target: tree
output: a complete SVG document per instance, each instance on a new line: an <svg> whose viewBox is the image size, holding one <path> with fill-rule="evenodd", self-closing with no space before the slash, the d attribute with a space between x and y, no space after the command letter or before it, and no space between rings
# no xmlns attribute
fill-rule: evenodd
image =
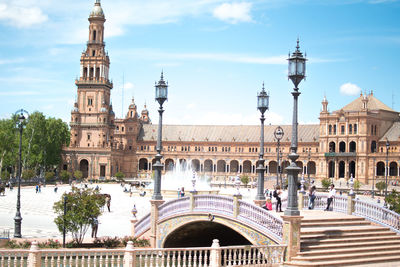
<svg viewBox="0 0 400 267"><path fill-rule="evenodd" d="M71 233L74 241L80 245L83 241L84 237L94 218L99 217L102 213L101 209L105 204L105 195L99 194L99 190L88 188L82 188L72 187L72 191L69 193L64 193L59 201L54 204L53 209L58 216L54 220L61 234L62 233L64 224L64 198L66 195L66 207L67 209L65 217L65 226L66 232Z"/></svg>
<svg viewBox="0 0 400 267"><path fill-rule="evenodd" d="M381 194L384 189L385 191L386 185L386 183L382 181L378 182L377 181L376 185L375 185L380 194Z"/></svg>
<svg viewBox="0 0 400 267"><path fill-rule="evenodd" d="M72 176L73 175L69 172L65 170L63 170L62 172L61 170L60 177L63 183L68 183L70 179Z"/></svg>
<svg viewBox="0 0 400 267"><path fill-rule="evenodd" d="M115 173L115 177L118 179L116 180L123 181L123 179L125 176L123 172L119 171L120 172Z"/></svg>
<svg viewBox="0 0 400 267"><path fill-rule="evenodd" d="M359 180L355 180L353 186L354 190L358 191L362 185L362 184Z"/></svg>
<svg viewBox="0 0 400 267"><path fill-rule="evenodd" d="M82 172L78 170L74 171L74 176L77 180L81 180L83 176Z"/></svg>
<svg viewBox="0 0 400 267"><path fill-rule="evenodd" d="M2 171L4 166L15 166L16 162L17 162L18 144L17 136L16 121L12 119L2 119L0 122L0 171Z"/></svg>
<svg viewBox="0 0 400 267"><path fill-rule="evenodd" d="M27 169L23 171L22 174L22 178L27 179L32 179L35 175L35 174L34 170L28 169Z"/></svg>
<svg viewBox="0 0 400 267"><path fill-rule="evenodd" d="M326 190L328 189L328 188L332 183L330 179L329 178L325 178L321 180L322 187Z"/></svg>
<svg viewBox="0 0 400 267"><path fill-rule="evenodd" d="M45 175L45 179L46 183L50 182L54 177L55 175L56 174L52 171L48 171L50 172L46 172Z"/></svg>
<svg viewBox="0 0 400 267"><path fill-rule="evenodd" d="M240 177L240 181L247 187L247 185L249 182L249 177L247 175L243 175Z"/></svg>
<svg viewBox="0 0 400 267"><path fill-rule="evenodd" d="M399 214L400 212L400 193L393 189L391 193L385 198L385 200L389 207L389 209Z"/></svg>

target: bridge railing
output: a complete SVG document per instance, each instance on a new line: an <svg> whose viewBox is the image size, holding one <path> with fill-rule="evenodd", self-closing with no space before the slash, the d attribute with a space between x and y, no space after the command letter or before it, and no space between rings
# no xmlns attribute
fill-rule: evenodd
<svg viewBox="0 0 400 267"><path fill-rule="evenodd" d="M353 214L363 217L369 220L382 225L387 226L398 233L400 233L400 214L399 214L381 206L377 204L359 200L360 199L354 199L355 205Z"/></svg>
<svg viewBox="0 0 400 267"><path fill-rule="evenodd" d="M333 211L341 212L342 213L346 213L348 204L346 196L342 196L338 195L333 199L333 203L331 205ZM328 195L327 193L317 193L314 202L314 209L321 210L325 209L327 205L327 201ZM308 206L309 197L308 195L304 195L303 197L304 199L302 208L306 209Z"/></svg>
<svg viewBox="0 0 400 267"><path fill-rule="evenodd" d="M211 247L181 248L134 248L133 244L130 240L125 248L117 249L39 249L37 242L33 242L31 248L23 250L5 249L0 249L0 266L15 267L36 266L57 267L64 266L75 267L88 266L107 267L111 266L120 267L139 267L143 266L147 267L164 266L199 266L211 267L234 266L270 266L283 263L286 247L285 245L243 246L220 247L218 240L214 240Z"/></svg>
<svg viewBox="0 0 400 267"><path fill-rule="evenodd" d="M276 215L264 209L241 200L239 202L239 212L238 219L246 222L253 227L260 230L264 232L268 232L277 242L281 242L282 240L283 220Z"/></svg>
<svg viewBox="0 0 400 267"><path fill-rule="evenodd" d="M190 198L188 197L183 197L166 202L159 207L159 220L161 220L175 214L189 212L190 210Z"/></svg>
<svg viewBox="0 0 400 267"><path fill-rule="evenodd" d="M214 195L195 195L194 198L194 211L198 211L211 212L215 213L216 212L220 214L224 214L229 216L233 216L233 197Z"/></svg>
<svg viewBox="0 0 400 267"><path fill-rule="evenodd" d="M141 218L135 225L135 236L139 236L143 234L145 232L150 229L151 218L151 214L149 212L148 214Z"/></svg>

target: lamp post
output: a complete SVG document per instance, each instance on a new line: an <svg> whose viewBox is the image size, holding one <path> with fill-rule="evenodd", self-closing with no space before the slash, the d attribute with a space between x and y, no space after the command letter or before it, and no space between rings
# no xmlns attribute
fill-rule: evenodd
<svg viewBox="0 0 400 267"><path fill-rule="evenodd" d="M18 121L18 125L20 137L19 144L19 150L18 171L18 185L16 210L16 214L14 218L15 224L14 233L14 237L16 238L20 238L22 237L21 232L21 223L22 219L20 209L21 205L20 204L20 190L21 184L22 162L21 158L22 152L22 138L24 123L26 118L25 115L29 116L28 115L28 112L22 109L19 109L15 114L17 117Z"/></svg>
<svg viewBox="0 0 400 267"><path fill-rule="evenodd" d="M66 220L67 204L67 196L65 193L64 197L64 201L63 205L64 203L63 209L64 207L63 222L63 248L65 248L66 244Z"/></svg>
<svg viewBox="0 0 400 267"><path fill-rule="evenodd" d="M387 208L387 200L386 202L387 196L388 180L388 173L389 169L388 162L388 152L390 144L387 138L386 143L386 160L385 177L385 195L384 208Z"/></svg>
<svg viewBox="0 0 400 267"><path fill-rule="evenodd" d="M296 161L300 155L297 154L298 142L298 113L297 115L298 107L298 97L300 94L298 87L299 83L305 78L306 60L307 60L299 49L299 40L297 40L297 44L296 49L288 59L289 63L288 68L288 78L293 82L294 86L294 90L292 93L294 100L293 110L292 131L291 145L290 149L289 158L291 161L289 167L285 168L288 174L288 204L287 208L284 213L284 215L289 216L297 216L301 214L298 208L297 183L298 174L301 169L296 165Z"/></svg>
<svg viewBox="0 0 400 267"><path fill-rule="evenodd" d="M283 137L284 136L284 132L282 128L279 126L275 129L274 134L274 135L277 140L277 171L276 186L278 186L280 181L281 187L282 189L282 181L279 176L280 176L280 141Z"/></svg>
<svg viewBox="0 0 400 267"><path fill-rule="evenodd" d="M161 162L162 154L161 156L162 146L162 115L164 111L162 104L167 100L168 88L168 84L164 81L163 76L163 72L161 72L161 76L159 82L155 84L155 98L159 105L159 122L158 129L157 148L156 146L157 153L155 157L156 162L153 166L155 169L155 174L154 187L152 199L155 200L162 200L161 189L161 173L163 166Z"/></svg>
<svg viewBox="0 0 400 267"><path fill-rule="evenodd" d="M376 169L375 164L375 156L373 159L373 174L372 189L371 196L374 200L374 193L375 195L374 190L375 184L374 186L375 174Z"/></svg>
<svg viewBox="0 0 400 267"><path fill-rule="evenodd" d="M269 109L269 96L264 87L264 82L263 85L262 90L257 96L257 107L260 112L261 112L261 116L260 121L261 121L260 144L260 150L257 170L258 174L258 180L256 200L265 200L264 191L264 176L265 170L264 163L265 161L263 157L264 157L264 123L265 119L264 115L265 111Z"/></svg>

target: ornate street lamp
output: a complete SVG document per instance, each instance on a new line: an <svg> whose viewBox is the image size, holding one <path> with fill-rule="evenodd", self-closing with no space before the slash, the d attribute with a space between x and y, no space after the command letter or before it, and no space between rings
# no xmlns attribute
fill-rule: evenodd
<svg viewBox="0 0 400 267"><path fill-rule="evenodd" d="M351 176L349 180L349 184L350 188L348 196L349 194L349 196L353 196L355 195L354 193L354 189L353 191L354 187L354 181L353 174L351 174Z"/></svg>
<svg viewBox="0 0 400 267"><path fill-rule="evenodd" d="M16 238L20 238L22 237L21 232L21 223L22 219L20 209L20 190L21 184L22 162L21 158L22 152L22 138L24 123L29 114L28 112L22 109L21 109L16 112L15 111L15 116L17 116L18 122L18 126L20 135L19 146L19 152L18 171L18 175L17 173L18 181L17 202L16 207L17 211L14 219L15 223L14 236Z"/></svg>
<svg viewBox="0 0 400 267"><path fill-rule="evenodd" d="M157 153L155 157L156 162L153 166L155 169L155 174L154 187L152 199L155 200L162 200L161 189L161 172L163 168L163 164L161 162L162 154L161 156L162 146L162 115L164 111L162 104L167 100L168 88L168 84L164 80L163 76L163 72L161 72L161 76L159 82L155 84L155 98L157 102L158 102L160 106L158 111L159 113L159 122L158 129L157 148L156 146Z"/></svg>
<svg viewBox="0 0 400 267"><path fill-rule="evenodd" d="M388 174L389 170L388 161L388 152L390 144L387 138L386 141L386 162L385 179L385 195L384 208L387 208L387 200L386 202L387 196L388 180Z"/></svg>
<svg viewBox="0 0 400 267"><path fill-rule="evenodd" d="M280 176L280 141L283 137L284 136L284 132L282 128L279 126L275 129L274 134L274 135L277 141L277 169L276 186L280 185L279 184L279 180L282 189L282 180Z"/></svg>
<svg viewBox="0 0 400 267"><path fill-rule="evenodd" d="M191 178L192 186L192 192L196 192L196 188L195 187L197 179L196 178L196 173L193 169L192 180Z"/></svg>
<svg viewBox="0 0 400 267"><path fill-rule="evenodd" d="M306 59L300 51L299 48L299 40L297 40L297 44L296 49L288 59L289 63L288 74L288 78L293 82L294 86L294 90L292 93L294 100L293 112L292 129L292 137L289 158L291 161L289 167L285 168L288 174L288 203L287 208L284 213L284 215L289 216L297 216L301 213L298 208L297 187L297 182L298 174L301 169L296 165L296 161L300 155L297 154L298 142L298 113L297 115L298 107L298 97L300 94L298 87L299 83L305 78L306 63Z"/></svg>
<svg viewBox="0 0 400 267"><path fill-rule="evenodd" d="M269 109L269 96L264 87L264 82L263 85L262 90L257 96L257 107L260 112L261 112L261 116L260 120L261 122L260 145L260 150L257 170L258 174L258 180L256 200L265 200L264 191L264 176L265 170L264 163L265 161L263 157L264 155L264 123L265 119L264 115L265 111Z"/></svg>

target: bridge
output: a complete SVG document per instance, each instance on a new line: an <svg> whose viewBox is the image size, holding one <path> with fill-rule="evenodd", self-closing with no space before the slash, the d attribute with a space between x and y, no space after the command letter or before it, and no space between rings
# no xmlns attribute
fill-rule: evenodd
<svg viewBox="0 0 400 267"><path fill-rule="evenodd" d="M224 245L240 245L233 243L223 244L224 237L221 232L228 232L228 240L254 246L286 245L288 250L298 247L296 252L287 258L294 260L296 266L308 266L313 257L318 258L310 253L311 258L300 251L312 248L321 254L317 246L306 247L309 238L317 238L319 243L326 239L333 238L341 239L345 243L336 245L336 249L346 247L347 242L353 242L359 244L359 248L351 247L352 251L360 251L358 263L369 262L377 262L369 258L378 257L380 251L377 247L377 255L365 250L365 246L384 246L380 249L391 255L388 260L400 260L399 252L400 236L400 215L375 203L364 200L356 199L352 196L335 196L332 212L323 212L327 201L327 193L318 193L315 202L315 210L307 211L308 196L299 192L299 207L302 216L299 225L297 244L287 244L291 242L285 232L289 226L283 214L265 210L254 204L242 200L240 196L202 195L192 194L186 197L156 204L152 204L152 213L145 216L138 221L134 221L133 231L135 237L149 237L153 247L162 248L204 246L211 243L207 238L216 238ZM375 232L381 231L378 235L390 235L390 241L382 240L381 244L367 243L352 236L357 231L365 238L371 234L371 238L380 241L379 237L374 236ZM325 250L325 254L333 253L332 257L337 257L339 250ZM287 203L286 199L282 199L283 209ZM205 244L201 243L202 238L206 238ZM302 265L298 262L306 262L306 265ZM394 240L393 246L387 247ZM349 236L355 240L345 239ZM346 262L338 261L340 265Z"/></svg>

